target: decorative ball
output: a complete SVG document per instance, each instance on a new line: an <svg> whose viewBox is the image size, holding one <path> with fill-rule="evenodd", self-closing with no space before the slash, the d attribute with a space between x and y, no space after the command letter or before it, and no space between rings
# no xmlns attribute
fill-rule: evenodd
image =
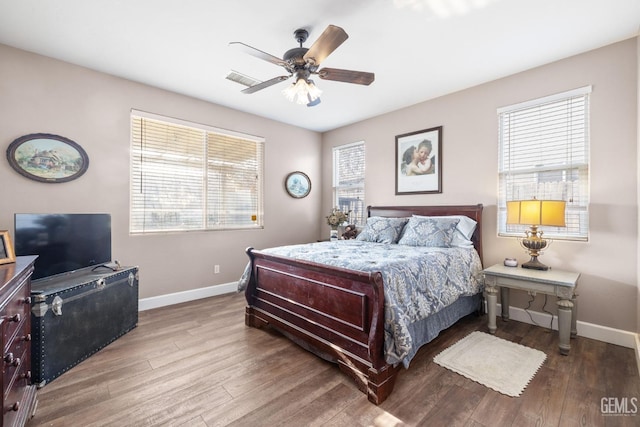
<svg viewBox="0 0 640 427"><path fill-rule="evenodd" d="M504 265L510 267L517 267L518 263L517 259L513 258L505 258L504 261Z"/></svg>

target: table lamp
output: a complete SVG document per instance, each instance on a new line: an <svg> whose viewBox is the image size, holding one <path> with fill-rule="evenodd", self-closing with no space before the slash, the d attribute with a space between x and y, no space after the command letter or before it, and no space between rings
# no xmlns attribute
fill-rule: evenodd
<svg viewBox="0 0 640 427"><path fill-rule="evenodd" d="M541 270L548 270L549 267L538 261L538 257L543 249L547 247L548 241L542 238L543 230L538 230L538 226L550 226L565 227L565 202L558 200L538 200L534 198L533 200L507 201L507 224L514 224L529 225L530 229L525 231L526 237L521 239L520 243L528 252L531 258L528 262L522 264L522 268L527 268Z"/></svg>

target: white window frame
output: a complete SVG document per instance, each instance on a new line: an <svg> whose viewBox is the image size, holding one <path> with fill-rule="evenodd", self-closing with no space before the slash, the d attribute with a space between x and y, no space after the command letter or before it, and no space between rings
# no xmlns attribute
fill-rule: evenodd
<svg viewBox="0 0 640 427"><path fill-rule="evenodd" d="M366 154L364 141L360 141L333 147L332 155L333 163L333 197L334 207L337 207L344 211L351 211L349 218L349 222L358 226L363 226L366 220L365 185L365 156ZM362 150L362 171L360 171L362 178L360 182L340 183L340 156L345 153L354 148L361 148ZM340 200L342 192L351 192L359 195L356 202L346 203Z"/></svg>
<svg viewBox="0 0 640 427"><path fill-rule="evenodd" d="M589 130L591 85L498 109L499 159L498 181L499 181L497 227L499 236L523 236L527 226L506 223L506 201L533 199L562 200L566 202L566 227L540 227L546 237L563 240L587 241L589 232L589 159L590 139Z"/></svg>
<svg viewBox="0 0 640 427"><path fill-rule="evenodd" d="M131 110L130 234L154 234L172 232L250 229L264 229L264 193L263 189L264 163L264 138L137 110ZM141 130L144 123L155 128L157 134L145 136ZM171 141L161 139L173 130ZM247 152L246 161L239 161L238 156ZM230 187L243 188L247 191L229 191ZM251 148L240 153L240 148L234 149L229 147Z"/></svg>

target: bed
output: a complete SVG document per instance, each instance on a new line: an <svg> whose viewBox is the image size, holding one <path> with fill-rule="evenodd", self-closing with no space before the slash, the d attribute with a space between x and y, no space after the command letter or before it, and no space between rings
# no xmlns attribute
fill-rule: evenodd
<svg viewBox="0 0 640 427"><path fill-rule="evenodd" d="M398 373L403 366L407 368L418 349L461 318L482 309L482 204L456 206L418 206L368 207L368 224L357 239L332 242L322 242L261 250L246 249L250 260L239 284L239 289L244 290L247 302L244 322L251 327L273 327L301 346L326 360L336 363L342 371L352 378L373 404L380 404L392 393ZM469 219L476 224L466 237L468 243L451 248L412 246L408 224L437 224L446 236L459 232L460 224ZM368 242L374 221L390 224L405 221L397 241ZM437 291L426 285L436 275L431 269L438 270L447 285ZM431 302L419 302L407 289L427 295ZM435 258L434 267L422 268L423 258ZM406 274L420 281L408 287L409 279ZM452 278L461 270L464 278ZM400 264L398 259L410 259ZM421 256L417 262L413 256Z"/></svg>

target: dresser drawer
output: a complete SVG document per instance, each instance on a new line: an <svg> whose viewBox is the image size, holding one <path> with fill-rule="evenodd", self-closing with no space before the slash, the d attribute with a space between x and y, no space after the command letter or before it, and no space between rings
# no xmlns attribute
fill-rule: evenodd
<svg viewBox="0 0 640 427"><path fill-rule="evenodd" d="M30 370L30 364L29 355L27 351L30 346L30 331L27 330L28 323L23 321L22 327L13 341L3 354L3 373L4 397L7 398L7 393L16 380L16 376L23 366L26 366Z"/></svg>
<svg viewBox="0 0 640 427"><path fill-rule="evenodd" d="M30 382L29 363L22 363L17 369L13 383L5 395L3 413L3 426L10 426L15 425L15 422L19 415L24 418L26 414L20 414L20 411L25 411L26 407L31 405L30 399L27 399L26 394L29 391L28 386Z"/></svg>
<svg viewBox="0 0 640 427"><path fill-rule="evenodd" d="M5 347L5 353L7 348L16 332L20 328L25 324L30 317L30 291L26 281L19 284L15 291L10 294L6 303L0 311L0 315L3 320L2 324L3 340Z"/></svg>

